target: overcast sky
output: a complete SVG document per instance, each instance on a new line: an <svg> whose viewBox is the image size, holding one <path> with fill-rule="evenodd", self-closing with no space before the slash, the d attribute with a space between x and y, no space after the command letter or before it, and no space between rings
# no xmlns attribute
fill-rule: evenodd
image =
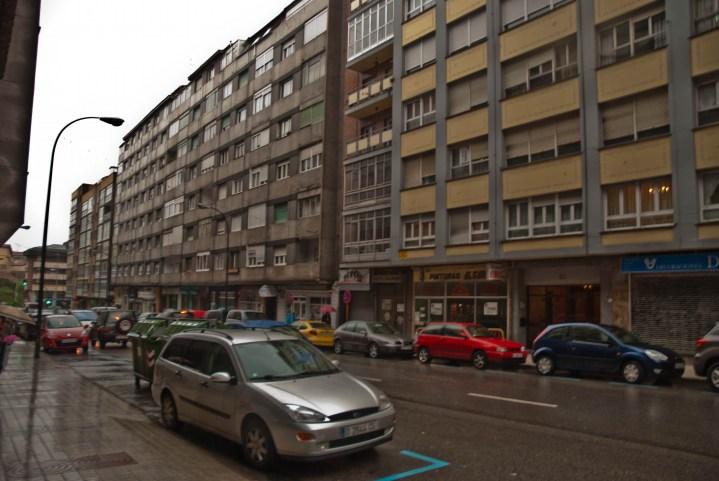
<svg viewBox="0 0 719 481"><path fill-rule="evenodd" d="M94 183L110 172L109 167L116 165L122 137L158 103L178 86L187 82L187 77L213 53L233 41L253 34L282 10L291 0L43 0L42 5L27 188L25 223L32 228L28 231L19 230L9 241L17 251L41 245L47 181L52 145L59 130L68 122L78 117L92 115L122 117L126 123L118 128L93 120L86 120L73 125L63 135L56 150L48 243L62 243L68 239L70 195L81 183Z"/></svg>

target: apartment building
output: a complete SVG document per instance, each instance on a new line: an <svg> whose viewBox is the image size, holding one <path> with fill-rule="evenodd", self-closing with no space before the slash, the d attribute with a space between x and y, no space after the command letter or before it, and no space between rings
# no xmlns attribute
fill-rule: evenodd
<svg viewBox="0 0 719 481"><path fill-rule="evenodd" d="M50 306L55 307L68 306L66 291L67 271L67 245L49 244L46 249L45 282L42 302L50 301ZM41 257L42 248L38 246L27 250L23 252L26 261L24 278L28 283L25 289L25 303L38 303Z"/></svg>
<svg viewBox="0 0 719 481"><path fill-rule="evenodd" d="M114 243L117 252L112 283L116 302L140 311L157 311L167 308L205 309L215 307L263 309L270 318L285 319L290 311L299 319L318 318L321 305L332 303L334 281L337 274L337 177L339 173L343 113L338 102L343 88L344 55L342 39L346 16L343 3L326 0L299 0L293 2L257 33L215 52L189 76L188 81L152 109L125 137L120 151Z"/></svg>
<svg viewBox="0 0 719 481"><path fill-rule="evenodd" d="M339 285L347 291L345 317L376 316L410 333L430 321L469 321L504 329L509 336L529 343L549 323L565 320L604 322L628 327L644 337L689 352L695 340L719 318L719 88L719 1L593 0L356 0L349 2L347 59L346 140L344 156L343 233Z"/></svg>
<svg viewBox="0 0 719 481"><path fill-rule="evenodd" d="M72 305L77 308L86 308L106 305L113 300L109 286L111 273L112 243L114 208L113 195L116 175L114 172L104 177L97 184L83 184L72 193L67 261L68 266L67 277L67 296L72 298Z"/></svg>

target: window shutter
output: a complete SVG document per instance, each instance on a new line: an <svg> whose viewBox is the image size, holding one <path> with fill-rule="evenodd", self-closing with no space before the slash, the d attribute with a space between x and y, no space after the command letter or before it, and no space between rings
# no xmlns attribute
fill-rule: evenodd
<svg viewBox="0 0 719 481"><path fill-rule="evenodd" d="M668 100L667 91L640 96L636 100L636 113L637 131L640 132L668 125L669 123Z"/></svg>

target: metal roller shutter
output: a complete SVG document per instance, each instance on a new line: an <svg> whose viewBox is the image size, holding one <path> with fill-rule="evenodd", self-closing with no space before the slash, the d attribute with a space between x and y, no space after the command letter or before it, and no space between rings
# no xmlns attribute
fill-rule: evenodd
<svg viewBox="0 0 719 481"><path fill-rule="evenodd" d="M637 275L632 277L632 331L646 341L671 348L682 354L693 354L695 349L695 341L702 336L719 321L719 275L674 275L670 274L662 277Z"/></svg>

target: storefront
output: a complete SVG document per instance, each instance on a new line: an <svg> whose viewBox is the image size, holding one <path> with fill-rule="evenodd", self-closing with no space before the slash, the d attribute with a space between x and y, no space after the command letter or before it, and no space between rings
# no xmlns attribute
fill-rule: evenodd
<svg viewBox="0 0 719 481"><path fill-rule="evenodd" d="M719 321L719 251L712 251L689 254L630 256L622 257L621 268L622 272L628 275L631 295L631 330L647 341L672 348L682 354L692 354L695 348L694 343Z"/></svg>
<svg viewBox="0 0 719 481"><path fill-rule="evenodd" d="M452 266L414 268L412 325L414 331L430 322L465 322L480 323L486 327L502 329L505 335L508 331L508 301L506 275L503 266L491 265Z"/></svg>

